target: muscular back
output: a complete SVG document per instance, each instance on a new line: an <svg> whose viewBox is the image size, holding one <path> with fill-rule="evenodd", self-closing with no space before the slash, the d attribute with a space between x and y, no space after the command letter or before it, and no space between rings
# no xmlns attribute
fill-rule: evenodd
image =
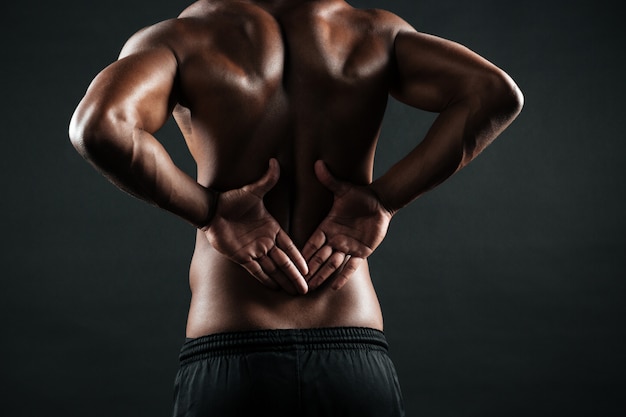
<svg viewBox="0 0 626 417"><path fill-rule="evenodd" d="M265 198L265 205L300 248L329 211L333 195L319 183L312 169L316 160L322 159L337 177L359 185L371 183L374 151L389 91L391 50L396 29L382 25L386 17L382 12L355 10L342 1L310 2L293 7L273 8L259 3L223 0L196 3L177 18L140 33L126 45L123 55L145 47L146 39L164 39L176 57L178 69L172 102L176 104L174 114L198 167L198 183L222 191L240 187L259 178L266 169L269 158L277 158L281 168L280 181ZM333 325L361 325L382 328L380 312L366 266L362 267L347 286L338 293L324 288L302 297L294 297L262 287L241 268L219 255L208 243L205 236L199 233L191 269L192 302L188 325L188 336L253 327L313 327Z"/></svg>
<svg viewBox="0 0 626 417"><path fill-rule="evenodd" d="M198 179L201 184L220 190L232 189L253 181L265 171L269 158L276 157L281 165L281 181L266 199L267 206L298 245L302 245L329 209L332 197L314 177L313 163L322 158L337 177L359 184L371 183L373 153L388 95L389 59L394 32L378 33L378 12L357 11L341 1L306 3L292 9L274 10L247 2L219 1L199 3L182 13L179 19L168 23L179 35L180 42L171 41L179 66L179 90L175 115L198 166Z"/></svg>

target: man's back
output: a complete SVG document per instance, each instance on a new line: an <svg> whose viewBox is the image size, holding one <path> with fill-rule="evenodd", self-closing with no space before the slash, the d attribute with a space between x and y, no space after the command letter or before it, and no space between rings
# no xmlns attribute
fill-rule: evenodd
<svg viewBox="0 0 626 417"><path fill-rule="evenodd" d="M223 0L196 3L174 20L165 22L140 33L127 44L121 56L130 55L149 46L165 42L177 57L178 79L174 98L177 103L174 113L198 166L198 183L222 192L240 187L260 177L267 168L267 160L277 158L281 169L280 180L264 199L269 212L274 216L300 249L329 211L334 197L317 179L313 167L320 158L336 176L355 184L365 185L371 183L374 152L389 91L393 68L391 60L394 37L399 28L385 12L356 10L340 0L306 3L273 8L262 3ZM199 232L191 272L192 299L187 334L195 336L216 332L254 328L289 328L356 325L382 329L382 318L366 265L362 266L339 294L324 287L313 294L295 298L284 292L271 291L249 278L245 270L217 253Z"/></svg>
<svg viewBox="0 0 626 417"><path fill-rule="evenodd" d="M388 12L355 10L341 0L208 0L195 3L178 17L139 32L125 45L120 59L101 72L93 81L71 120L70 135L77 149L119 187L188 221L199 229L189 276L192 296L187 327L188 342L183 346L176 390L175 413L182 416L247 415L262 410L268 415L351 415L358 416L403 415L401 395L382 331L382 315L365 260L383 240L394 213L472 161L521 111L522 97L514 82L503 71L466 48L452 42L419 33ZM388 94L413 107L440 113L420 143L383 175L372 182L373 158ZM173 113L198 167L197 180L178 169L154 135Z"/></svg>
<svg viewBox="0 0 626 417"><path fill-rule="evenodd" d="M290 8L274 10L247 2L225 0L199 3L182 13L178 20L166 23L172 48L178 60L180 81L179 104L175 114L181 126L193 126L186 138L198 165L198 181L204 185L223 191L239 187L256 179L264 172L271 157L277 157L281 168L280 182L266 199L268 207L298 246L302 246L330 208L333 195L318 182L313 170L314 161L321 158L338 177L359 184L371 183L374 149L386 103L393 69L390 60L396 28L389 24L384 28L381 13L355 10L342 1L303 4Z"/></svg>

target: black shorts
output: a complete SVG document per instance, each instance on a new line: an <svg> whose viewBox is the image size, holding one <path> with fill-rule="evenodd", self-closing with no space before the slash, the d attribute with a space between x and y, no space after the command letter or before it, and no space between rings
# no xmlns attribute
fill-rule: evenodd
<svg viewBox="0 0 626 417"><path fill-rule="evenodd" d="M180 356L181 366L176 378L174 416L233 417L259 416L320 417L326 416L383 417L404 416L401 394L395 370L387 352L387 343L381 331L365 328L320 328L322 329L270 330L217 334L190 340L184 344Z"/></svg>

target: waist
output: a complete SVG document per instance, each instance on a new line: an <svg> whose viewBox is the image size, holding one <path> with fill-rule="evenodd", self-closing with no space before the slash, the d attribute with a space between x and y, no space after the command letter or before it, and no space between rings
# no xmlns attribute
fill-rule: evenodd
<svg viewBox="0 0 626 417"><path fill-rule="evenodd" d="M233 263L209 247L196 247L190 271L190 284L192 295L187 324L187 337L197 337L215 333L267 329L280 329L332 327L368 327L382 330L382 315L377 297L365 262L343 288L337 291L333 290L328 286L323 286L305 295L293 296L283 291L274 290L264 286L240 266Z"/></svg>
<svg viewBox="0 0 626 417"><path fill-rule="evenodd" d="M238 355L254 352L308 350L306 351L337 349L378 350L387 351L388 345L383 332L377 329L361 327L331 327L327 328L260 330L241 332L228 332L215 334L187 340L181 349L180 358L181 364L187 363L212 357Z"/></svg>

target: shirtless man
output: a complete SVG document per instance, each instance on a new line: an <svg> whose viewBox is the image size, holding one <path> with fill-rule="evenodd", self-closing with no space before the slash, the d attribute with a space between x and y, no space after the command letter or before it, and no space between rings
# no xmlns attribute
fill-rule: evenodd
<svg viewBox="0 0 626 417"><path fill-rule="evenodd" d="M191 302L176 389L175 416L217 415L362 416L404 415L394 369L386 354L382 317L366 260L383 239L395 212L466 165L509 125L522 108L522 96L514 82L499 68L458 44L418 32L400 18L382 10L356 10L342 0L200 0L178 16L140 31L125 44L119 60L102 71L93 81L71 120L70 135L76 149L119 187L182 218L197 227L196 246L190 269ZM382 176L372 181L374 153L389 94L410 106L440 114L419 145ZM194 180L175 166L154 135L173 113L198 168Z"/></svg>

